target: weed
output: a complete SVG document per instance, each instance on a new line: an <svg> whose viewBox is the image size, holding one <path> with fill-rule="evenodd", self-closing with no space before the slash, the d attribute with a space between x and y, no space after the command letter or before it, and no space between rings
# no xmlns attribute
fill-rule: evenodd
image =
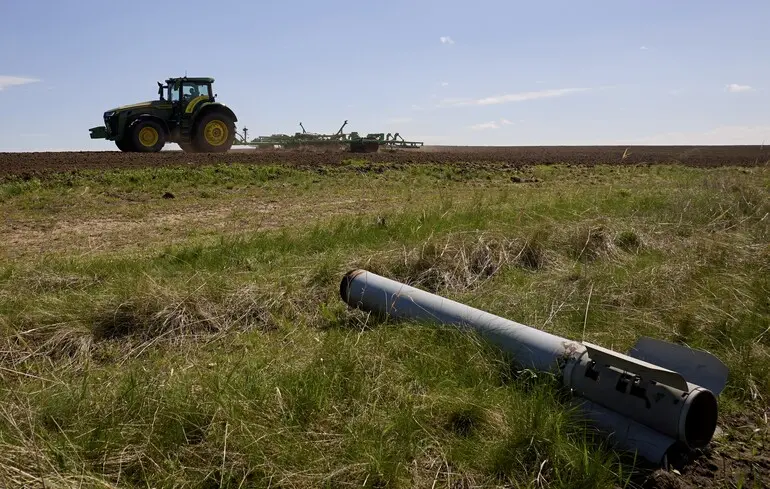
<svg viewBox="0 0 770 489"><path fill-rule="evenodd" d="M615 245L625 251L632 253L638 253L642 247L642 241L638 234L633 230L626 230L619 233L615 238Z"/></svg>

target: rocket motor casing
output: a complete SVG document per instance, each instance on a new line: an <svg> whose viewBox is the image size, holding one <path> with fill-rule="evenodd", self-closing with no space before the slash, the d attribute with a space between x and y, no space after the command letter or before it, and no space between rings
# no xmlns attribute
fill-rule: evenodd
<svg viewBox="0 0 770 489"><path fill-rule="evenodd" d="M676 372L587 343L579 343L530 327L363 270L354 270L345 275L340 286L341 298L352 307L391 317L453 325L460 328L471 328L510 355L515 362L527 368L560 373L565 386L591 403L584 403L584 412L604 430L612 432L618 446L632 451L637 450L646 458L658 462L677 440L690 448L699 448L709 443L716 427L717 411L716 396L708 389L689 383Z"/></svg>
<svg viewBox="0 0 770 489"><path fill-rule="evenodd" d="M356 270L348 273L342 281L340 292L343 300L353 307L380 314L385 314L392 317L454 325L460 328L471 328L512 356L519 363L541 371L550 371L569 356L576 358L587 349L583 345L557 336L421 290L363 270Z"/></svg>

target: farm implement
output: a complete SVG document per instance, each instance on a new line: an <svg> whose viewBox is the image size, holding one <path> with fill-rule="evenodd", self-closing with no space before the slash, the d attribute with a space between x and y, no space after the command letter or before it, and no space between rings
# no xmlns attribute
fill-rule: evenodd
<svg viewBox="0 0 770 489"><path fill-rule="evenodd" d="M406 148L419 148L423 146L423 142L407 141L397 133L370 133L364 136L356 132L347 133L343 132L348 123L347 119L335 134L323 134L307 132L300 121L299 125L303 132L297 132L293 135L283 134L275 134L268 136L260 136L248 141L248 129L244 128L243 134L238 133L234 145L243 146L249 146L264 149L320 148L326 147L343 149L347 147L350 152L363 153L376 152L381 146L387 149Z"/></svg>

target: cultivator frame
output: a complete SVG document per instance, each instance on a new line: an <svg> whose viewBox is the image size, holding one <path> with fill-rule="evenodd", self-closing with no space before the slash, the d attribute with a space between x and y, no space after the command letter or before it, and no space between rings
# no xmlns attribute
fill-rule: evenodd
<svg viewBox="0 0 770 489"><path fill-rule="evenodd" d="M333 134L308 133L303 124L299 122L302 132L297 132L293 135L283 134L275 134L268 136L260 136L248 141L248 129L244 128L242 133L236 132L236 138L233 146L248 146L260 149L334 148L336 146L341 149L347 147L350 152L359 153L377 152L381 146L387 149L420 149L424 143L419 141L407 141L398 133L370 133L365 136L361 136L358 132L344 133L344 129L349 122L345 120L337 132Z"/></svg>

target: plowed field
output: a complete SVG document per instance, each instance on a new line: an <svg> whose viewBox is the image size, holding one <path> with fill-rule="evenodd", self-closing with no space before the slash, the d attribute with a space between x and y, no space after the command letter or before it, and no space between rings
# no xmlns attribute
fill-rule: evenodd
<svg viewBox="0 0 770 489"><path fill-rule="evenodd" d="M579 165L612 164L681 164L701 167L766 165L770 159L770 150L761 146L644 146L637 147L615 146L555 147L464 147L434 146L415 150L381 151L375 154L357 155L346 152L238 149L225 155L199 154L187 154L180 151L165 151L154 154L121 153L116 151L104 152L66 152L0 153L0 176L18 176L25 177L42 176L49 172L67 172L85 169L120 168L136 168L158 166L197 166L215 163L318 165L335 165L351 158L362 158L376 162L417 163L490 162L519 166L560 163Z"/></svg>

